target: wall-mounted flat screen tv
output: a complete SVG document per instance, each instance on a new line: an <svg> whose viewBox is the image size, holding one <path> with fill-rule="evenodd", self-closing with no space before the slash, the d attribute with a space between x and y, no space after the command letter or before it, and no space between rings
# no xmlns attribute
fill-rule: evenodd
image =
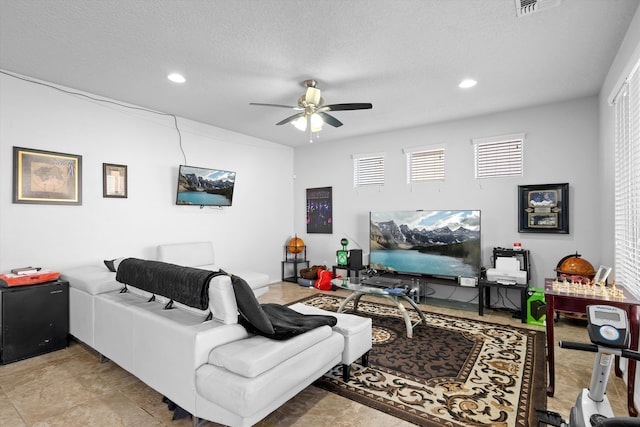
<svg viewBox="0 0 640 427"><path fill-rule="evenodd" d="M181 205L212 206L232 206L236 173L229 171L191 166L181 165L180 164L178 178L176 204Z"/></svg>
<svg viewBox="0 0 640 427"><path fill-rule="evenodd" d="M428 276L450 278L479 276L481 267L480 210L420 210L418 211L404 211L370 212L370 267L381 272L415 274Z"/></svg>

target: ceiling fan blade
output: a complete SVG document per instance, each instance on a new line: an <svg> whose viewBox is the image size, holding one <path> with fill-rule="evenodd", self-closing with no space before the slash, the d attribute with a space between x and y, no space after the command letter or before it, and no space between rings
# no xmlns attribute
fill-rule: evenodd
<svg viewBox="0 0 640 427"><path fill-rule="evenodd" d="M343 125L344 124L334 117L324 112L318 112L317 114L321 116L324 122L334 127L339 127Z"/></svg>
<svg viewBox="0 0 640 427"><path fill-rule="evenodd" d="M303 109L297 106L291 106L278 104L262 103L249 103L249 105L262 106L275 107L291 109L298 110L300 110Z"/></svg>
<svg viewBox="0 0 640 427"><path fill-rule="evenodd" d="M304 116L304 112L300 113L298 113L283 120L275 124L277 125L281 125L289 123L299 118L300 117Z"/></svg>
<svg viewBox="0 0 640 427"><path fill-rule="evenodd" d="M353 110L372 109L372 103L344 103L342 104L336 104L326 105L322 107L322 111L336 111Z"/></svg>

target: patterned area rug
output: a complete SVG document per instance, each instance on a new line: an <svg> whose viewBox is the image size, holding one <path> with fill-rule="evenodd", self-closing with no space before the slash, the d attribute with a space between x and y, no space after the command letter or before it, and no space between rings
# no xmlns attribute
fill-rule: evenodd
<svg viewBox="0 0 640 427"><path fill-rule="evenodd" d="M405 325L397 309L389 305L360 301L357 315L372 317L374 341L367 368L358 363L352 364L350 381L346 383L342 380L342 368L338 365L314 384L318 386L415 424L426 426L537 426L536 408L546 408L545 336L542 332L425 312L428 324L415 327L413 339L407 338ZM321 294L307 298L302 303L335 312L344 298ZM419 320L415 311L408 309L413 320Z"/></svg>

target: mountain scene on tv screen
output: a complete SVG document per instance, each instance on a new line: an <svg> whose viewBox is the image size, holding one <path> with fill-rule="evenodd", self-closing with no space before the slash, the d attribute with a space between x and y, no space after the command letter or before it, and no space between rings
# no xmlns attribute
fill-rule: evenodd
<svg viewBox="0 0 640 427"><path fill-rule="evenodd" d="M235 173L226 171L208 170L184 167L179 174L178 185L178 203L187 204L230 204L232 200L235 180Z"/></svg>
<svg viewBox="0 0 640 427"><path fill-rule="evenodd" d="M479 211L398 211L396 212L372 212L370 228L370 248L372 253L380 254L384 252L398 250L411 250L419 253L439 256L456 258L471 266L479 268L480 252L480 220ZM382 265L378 267L391 267L394 265Z"/></svg>

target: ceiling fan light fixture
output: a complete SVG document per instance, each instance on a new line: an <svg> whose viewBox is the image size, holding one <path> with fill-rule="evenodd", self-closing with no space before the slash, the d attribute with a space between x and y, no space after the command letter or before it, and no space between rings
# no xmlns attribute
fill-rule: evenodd
<svg viewBox="0 0 640 427"><path fill-rule="evenodd" d="M297 119L291 122L293 126L295 126L298 130L303 131L305 131L307 127L307 120L306 116L302 116Z"/></svg>
<svg viewBox="0 0 640 427"><path fill-rule="evenodd" d="M316 105L314 106L319 106L321 102L321 91L318 89L314 87L308 87L306 93L305 99L307 104Z"/></svg>
<svg viewBox="0 0 640 427"><path fill-rule="evenodd" d="M341 127L343 123L327 112L372 109L372 103L345 103L325 105L320 90L316 86L316 80L306 80L303 82L306 89L305 93L298 98L297 106L293 107L289 105L257 103L250 103L250 105L254 105L274 107L280 107L300 111L299 113L291 115L276 123L277 126L288 124L292 124L298 130L309 133L310 142L313 142L314 137L319 139L319 135L322 130L325 123L335 128Z"/></svg>
<svg viewBox="0 0 640 427"><path fill-rule="evenodd" d="M310 117L311 131L314 132L318 132L322 130L322 127L324 123L323 119L319 114L315 113L313 113Z"/></svg>

